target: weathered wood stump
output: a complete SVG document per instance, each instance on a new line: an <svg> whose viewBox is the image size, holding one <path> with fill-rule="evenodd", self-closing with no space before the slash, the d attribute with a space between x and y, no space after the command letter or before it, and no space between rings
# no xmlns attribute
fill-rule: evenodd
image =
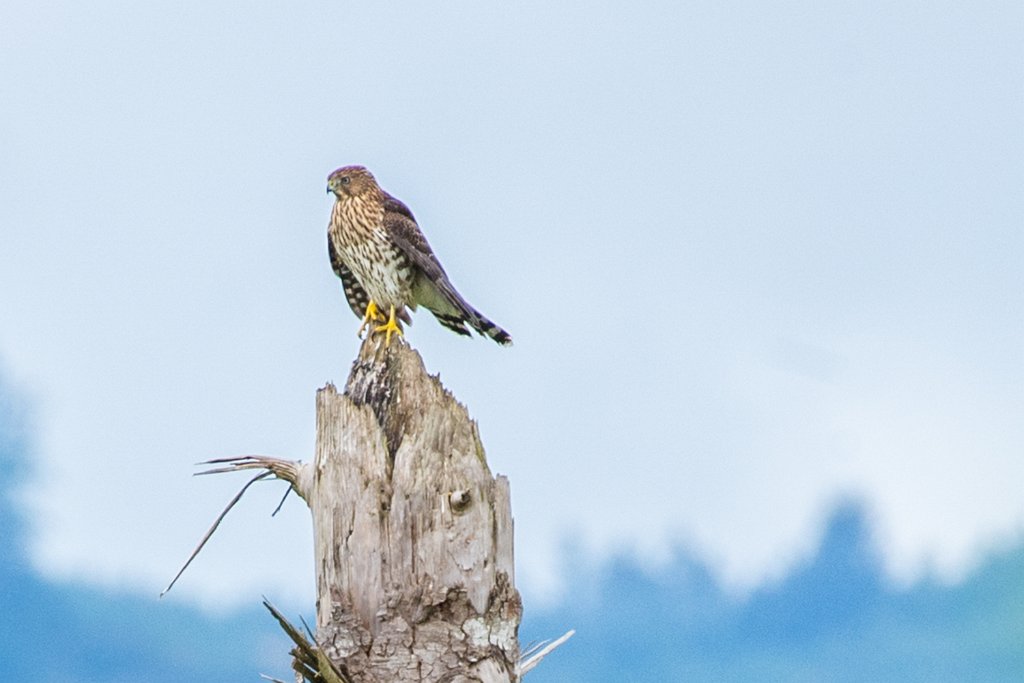
<svg viewBox="0 0 1024 683"><path fill-rule="evenodd" d="M523 606L514 584L513 527L508 480L491 475L475 423L437 378L428 375L418 354L399 338L387 348L378 338L365 341L341 395L331 383L317 392L317 444L313 464L257 455L214 459L204 464L217 466L199 474L264 470L247 483L219 516L162 595L168 592L251 484L271 476L288 481L312 510L317 591L317 629L313 643L265 599L264 603L296 645L292 652L296 680L314 683L510 683L518 680L575 632L535 646L521 659L517 637Z"/></svg>
<svg viewBox="0 0 1024 683"><path fill-rule="evenodd" d="M437 378L428 375L418 354L401 341L393 341L389 349L372 339L363 344L342 395L330 384L317 393L317 444L313 475L300 493L309 503L313 517L317 588L317 641L324 651L352 681L462 681L505 682L515 680L519 653L517 634L522 608L514 583L513 530L508 479L491 475L475 423Z"/></svg>

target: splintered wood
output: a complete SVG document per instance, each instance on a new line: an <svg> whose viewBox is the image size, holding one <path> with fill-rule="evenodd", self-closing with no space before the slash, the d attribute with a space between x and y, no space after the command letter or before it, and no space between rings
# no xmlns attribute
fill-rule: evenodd
<svg viewBox="0 0 1024 683"><path fill-rule="evenodd" d="M425 370L418 354L398 339L387 348L373 340L364 343L342 395L330 384L317 393L317 444L312 476L302 477L297 490L311 507L314 527L317 591L317 643L352 683L417 681L501 683L518 680L520 599L514 586L513 531L508 480L490 474L476 426L464 408Z"/></svg>

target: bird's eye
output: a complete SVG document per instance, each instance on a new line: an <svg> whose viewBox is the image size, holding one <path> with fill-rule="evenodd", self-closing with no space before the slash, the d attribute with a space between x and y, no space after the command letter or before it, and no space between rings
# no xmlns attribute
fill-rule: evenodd
<svg viewBox="0 0 1024 683"><path fill-rule="evenodd" d="M351 179L347 176L342 176L340 179L341 184L348 185Z"/></svg>

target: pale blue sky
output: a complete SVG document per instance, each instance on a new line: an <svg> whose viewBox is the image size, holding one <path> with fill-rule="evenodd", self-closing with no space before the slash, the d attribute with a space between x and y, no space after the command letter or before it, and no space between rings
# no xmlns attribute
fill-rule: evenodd
<svg viewBox="0 0 1024 683"><path fill-rule="evenodd" d="M687 545L731 587L744 589L781 574L815 548L826 513L842 495L865 500L890 575L905 580L930 572L956 579L985 551L1019 537L1024 519L1024 236L1024 10L1017 3L542 3L144 3L8 2L0 10L0 362L35 401L38 476L23 498L34 516L33 558L47 574L158 591L239 482L190 479L193 461L250 451L309 459L312 450L314 390L329 378L342 383L357 347L354 320L325 259L326 173L345 163L362 163L412 208L459 289L517 340L512 350L453 336L421 313L407 337L479 421L491 465L512 479L520 586L537 597L566 581L558 546L570 534L596 553L625 547L656 563L675 540ZM308 518L294 500L278 520L267 517L281 491L267 487L232 516L179 588L185 598L244 603L265 591L299 602L312 598Z"/></svg>

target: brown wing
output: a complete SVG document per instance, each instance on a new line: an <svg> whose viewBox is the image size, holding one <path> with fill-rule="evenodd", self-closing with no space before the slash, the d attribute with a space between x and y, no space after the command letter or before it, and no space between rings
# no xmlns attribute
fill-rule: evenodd
<svg viewBox="0 0 1024 683"><path fill-rule="evenodd" d="M447 275L419 227L410 209L400 200L385 192L385 210L384 223L390 237L432 281L443 280L447 282ZM448 288L458 297L449 281Z"/></svg>
<svg viewBox="0 0 1024 683"><path fill-rule="evenodd" d="M422 302L434 315L442 325L460 334L470 335L467 325L503 345L511 344L511 337L469 304L455 289L408 208L402 202L389 195L385 195L385 207L384 226L393 243L400 248L433 287L440 300Z"/></svg>
<svg viewBox="0 0 1024 683"><path fill-rule="evenodd" d="M416 220L413 214L406 204L397 198L382 190L384 197L384 206L386 212L392 212L400 214L410 219L415 223Z"/></svg>
<svg viewBox="0 0 1024 683"><path fill-rule="evenodd" d="M330 235L328 235L328 252L332 268L341 281L346 298L352 310L358 318L363 319L369 301L369 297L352 272L342 261Z"/></svg>
<svg viewBox="0 0 1024 683"><path fill-rule="evenodd" d="M443 281L454 291L441 264L433 252L426 239L408 210L402 203L388 197L406 211L397 211L391 201L385 204L384 226L390 238L430 280L436 283Z"/></svg>

